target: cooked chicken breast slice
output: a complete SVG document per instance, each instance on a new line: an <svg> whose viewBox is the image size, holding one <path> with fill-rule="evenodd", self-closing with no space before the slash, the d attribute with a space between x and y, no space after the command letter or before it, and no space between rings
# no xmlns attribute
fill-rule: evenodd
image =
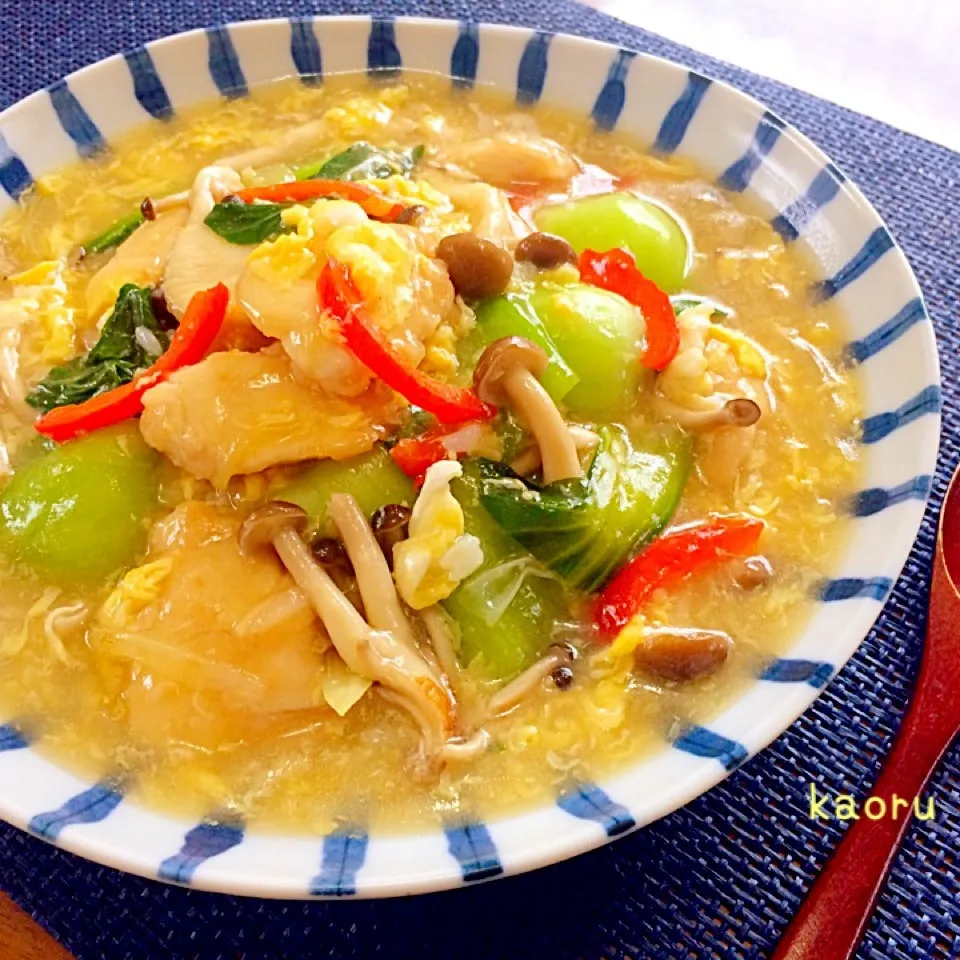
<svg viewBox="0 0 960 960"><path fill-rule="evenodd" d="M579 164L573 156L556 142L547 138L498 135L451 145L444 149L441 159L453 164L495 186L507 187L514 183L566 182L580 171Z"/></svg>
<svg viewBox="0 0 960 960"><path fill-rule="evenodd" d="M396 414L395 396L378 382L363 395L347 400L306 384L294 374L289 358L278 347L256 353L233 351L212 354L198 364L182 369L144 395L144 412L139 423L145 441L189 473L223 488L233 476L259 472L273 465L323 458L344 459L369 450Z"/></svg>
<svg viewBox="0 0 960 960"><path fill-rule="evenodd" d="M155 220L144 222L118 247L111 258L91 279L86 290L86 304L88 316L95 319L113 305L121 286L131 283L141 286L153 286L162 279L172 250L187 222L188 210L181 207L159 216Z"/></svg>

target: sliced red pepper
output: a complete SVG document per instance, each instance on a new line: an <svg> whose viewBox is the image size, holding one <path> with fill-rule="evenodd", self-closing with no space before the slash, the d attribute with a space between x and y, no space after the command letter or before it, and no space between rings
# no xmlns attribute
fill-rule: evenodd
<svg viewBox="0 0 960 960"><path fill-rule="evenodd" d="M679 347L679 330L675 314L667 294L640 272L632 255L623 249L614 249L602 253L587 249L579 257L581 280L620 295L642 311L646 324L646 350L642 358L643 365L657 371L663 370L675 356Z"/></svg>
<svg viewBox="0 0 960 960"><path fill-rule="evenodd" d="M622 567L597 597L594 619L602 637L609 640L623 628L657 589L674 586L691 576L731 557L745 555L753 550L765 526L763 521L745 515L711 516L706 520L677 529L656 540Z"/></svg>
<svg viewBox="0 0 960 960"><path fill-rule="evenodd" d="M471 425L469 422L451 426L440 424L434 426L418 436L400 439L390 450L390 455L399 468L408 476L414 479L416 487L420 486L429 467L436 463L446 459L459 458L476 450L476 437L469 434Z"/></svg>
<svg viewBox="0 0 960 960"><path fill-rule="evenodd" d="M38 432L58 443L62 443L94 430L121 422L142 412L142 396L149 389L164 380L177 369L197 363L205 357L221 329L229 298L228 289L221 283L211 289L194 294L178 328L174 331L168 348L155 363L128 383L78 404L61 406L52 410L37 420L35 427Z"/></svg>
<svg viewBox="0 0 960 960"><path fill-rule="evenodd" d="M318 179L292 182L241 190L234 195L245 203L261 200L277 203L293 202L297 203L326 197L342 199L358 203L371 218L391 222L406 209L405 205L390 200L374 189L362 184L347 181Z"/></svg>
<svg viewBox="0 0 960 960"><path fill-rule="evenodd" d="M436 380L398 359L368 316L362 296L353 281L346 266L330 257L316 282L320 304L336 318L347 346L360 361L385 383L411 403L434 415L441 423L461 423L467 420L491 420L496 414L495 408L485 403L471 390Z"/></svg>
<svg viewBox="0 0 960 960"><path fill-rule="evenodd" d="M450 454L439 435L432 435L428 433L420 437L406 438L400 440L390 450L390 456L401 470L416 481L423 477L427 469L435 463L450 458Z"/></svg>

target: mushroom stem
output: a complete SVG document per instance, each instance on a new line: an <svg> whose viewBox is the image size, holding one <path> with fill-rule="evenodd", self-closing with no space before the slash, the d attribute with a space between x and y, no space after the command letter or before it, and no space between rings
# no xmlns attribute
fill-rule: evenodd
<svg viewBox="0 0 960 960"><path fill-rule="evenodd" d="M534 443L521 451L510 464L511 469L516 473L522 476L528 476L541 467L542 459L539 444ZM596 448L599 443L599 438L597 434L588 428L575 425L566 426L572 437L579 458Z"/></svg>
<svg viewBox="0 0 960 960"><path fill-rule="evenodd" d="M411 626L401 606L394 581L381 548L356 500L350 494L336 493L330 497L328 512L339 530L352 565L369 622L376 629L390 631L411 650L417 649Z"/></svg>
<svg viewBox="0 0 960 960"><path fill-rule="evenodd" d="M281 560L313 605L328 631L334 646L349 668L359 675L380 682L384 688L380 692L410 713L421 730L423 755L428 759L437 757L443 745L453 732L455 706L449 692L435 677L429 666L416 650L409 648L391 632L374 632L327 574L314 560L307 546L293 529L287 528L274 535L273 544Z"/></svg>
<svg viewBox="0 0 960 960"><path fill-rule="evenodd" d="M441 669L451 683L459 674L459 664L454 647L450 629L444 615L437 606L431 606L420 611L420 616L429 636L436 658Z"/></svg>
<svg viewBox="0 0 960 960"><path fill-rule="evenodd" d="M534 375L524 367L517 366L505 374L503 382L504 389L518 415L535 436L542 460L544 484L565 479L582 477L583 473L573 436L552 399Z"/></svg>
<svg viewBox="0 0 960 960"><path fill-rule="evenodd" d="M153 220L157 215L188 204L190 197L189 191L184 191L156 199L147 196L141 204L141 209L146 219Z"/></svg>
<svg viewBox="0 0 960 960"><path fill-rule="evenodd" d="M559 667L568 665L574 658L569 648L555 644L547 654L505 685L492 696L488 702L488 712L494 716L502 714L513 708L523 699L532 692L543 679L551 674Z"/></svg>
<svg viewBox="0 0 960 960"><path fill-rule="evenodd" d="M293 529L288 528L275 533L273 545L282 562L314 608L326 627L337 650L350 670L362 676L373 678L367 656L371 631L369 626L323 568L314 559L307 546Z"/></svg>
<svg viewBox="0 0 960 960"><path fill-rule="evenodd" d="M454 741L448 741L441 750L441 755L444 760L466 761L474 759L486 750L491 742L491 736L485 729L481 728L468 738L464 740Z"/></svg>
<svg viewBox="0 0 960 960"><path fill-rule="evenodd" d="M754 400L744 397L729 399L723 406L712 410L700 411L690 410L666 400L658 399L657 403L661 411L666 414L669 418L683 427L696 430L708 430L726 427L744 427L751 426L759 420L761 415L761 408Z"/></svg>

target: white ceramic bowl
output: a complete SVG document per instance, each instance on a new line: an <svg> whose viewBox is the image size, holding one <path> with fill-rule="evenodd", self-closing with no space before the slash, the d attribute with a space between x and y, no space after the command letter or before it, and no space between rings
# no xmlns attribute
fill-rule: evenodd
<svg viewBox="0 0 960 960"><path fill-rule="evenodd" d="M853 332L848 355L860 367L867 413L863 426L864 490L850 503L855 520L836 578L822 584L815 616L785 658L772 660L753 684L708 727L687 729L659 752L602 783L579 783L546 807L492 822L458 822L411 837L368 836L361 823L325 837L245 833L242 823L190 823L138 808L114 784L86 784L41 757L15 716L0 726L0 817L81 855L136 874L223 892L287 898L347 895L372 897L430 891L539 867L584 851L667 814L713 786L781 733L813 700L865 637L900 571L920 525L935 463L939 433L939 370L932 328L907 261L865 198L815 146L754 100L730 87L663 60L588 40L502 27L427 20L372 21L364 17L251 22L180 34L86 68L0 113L0 212L37 177L99 147L132 126L198 102L290 75L405 68L456 77L458 85L489 84L527 103L542 99L591 115L599 127L626 129L660 152L688 154L716 174L722 185L758 196L775 212L774 225L785 239L809 244L825 278L812 293L838 299Z"/></svg>

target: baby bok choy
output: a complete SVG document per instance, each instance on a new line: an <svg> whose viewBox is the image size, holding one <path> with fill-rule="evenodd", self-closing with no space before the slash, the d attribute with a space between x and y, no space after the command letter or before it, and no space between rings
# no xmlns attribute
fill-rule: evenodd
<svg viewBox="0 0 960 960"><path fill-rule="evenodd" d="M669 521L679 501L690 466L690 448L687 436L679 431L653 438L641 445L635 444L624 428L613 425L600 427L600 446L586 478L562 481L537 488L498 463L478 462L480 502L503 529L573 587L588 591L596 589L638 548L656 537Z"/></svg>
<svg viewBox="0 0 960 960"><path fill-rule="evenodd" d="M451 488L463 511L465 533L475 536L480 542L484 557L482 565L461 584L442 604L458 625L460 643L459 656L463 663L472 663L493 680L509 678L536 660L550 643L556 624L566 619L567 605L566 592L561 580L504 530L481 505L478 460L465 463L463 476L452 481Z"/></svg>

